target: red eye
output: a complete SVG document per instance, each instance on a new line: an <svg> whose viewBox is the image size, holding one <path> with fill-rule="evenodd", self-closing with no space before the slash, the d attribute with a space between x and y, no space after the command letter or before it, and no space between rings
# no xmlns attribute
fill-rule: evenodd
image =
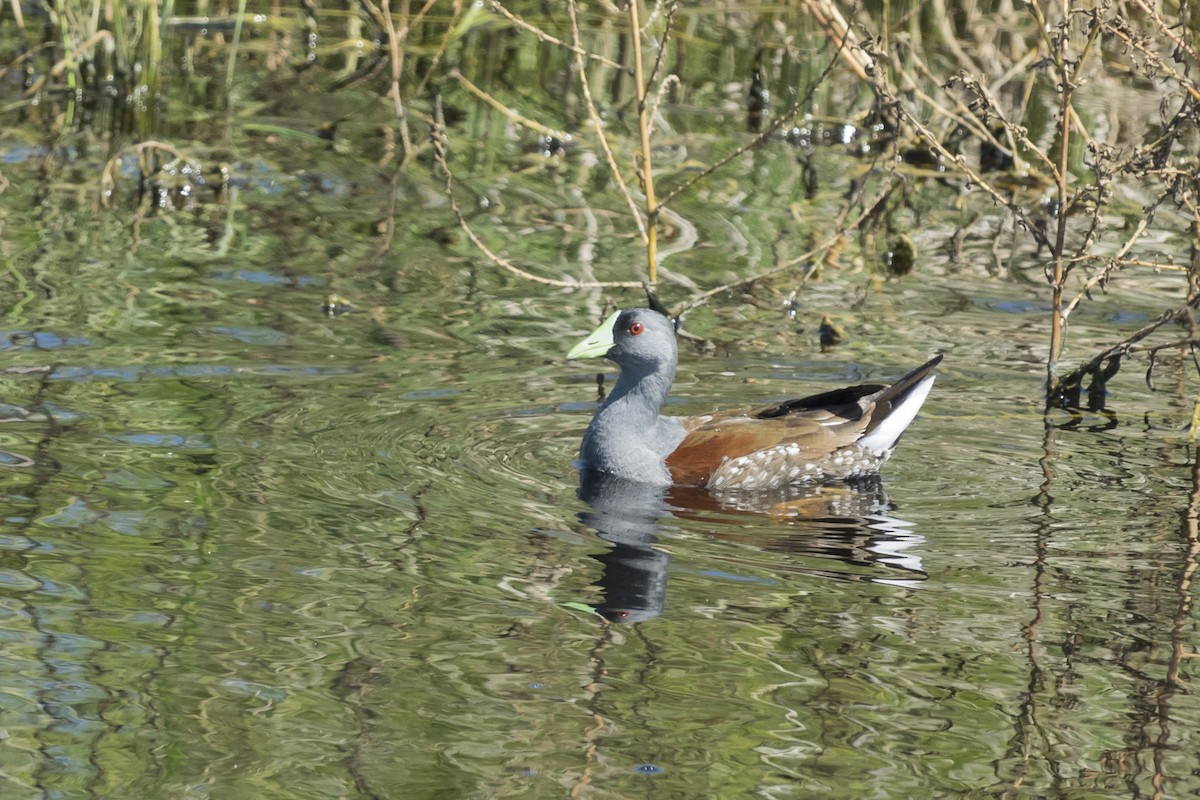
<svg viewBox="0 0 1200 800"><path fill-rule="evenodd" d="M639 335L644 332L644 327L642 323L638 322L635 322L630 325L628 330L630 334L635 336Z"/></svg>

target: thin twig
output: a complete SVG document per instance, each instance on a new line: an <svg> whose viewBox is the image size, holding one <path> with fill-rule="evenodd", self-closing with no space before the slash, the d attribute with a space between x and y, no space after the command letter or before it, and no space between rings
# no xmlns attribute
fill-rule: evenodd
<svg viewBox="0 0 1200 800"><path fill-rule="evenodd" d="M838 54L849 68L864 82L870 82L875 70L874 58L850 39L850 27L843 15L829 0L804 0L814 18L824 31L828 39L837 44Z"/></svg>
<svg viewBox="0 0 1200 800"><path fill-rule="evenodd" d="M630 69L602 55L590 52L581 47L578 41L573 45L558 39L532 24L518 17L506 9L496 0L489 0L488 4L491 9L507 19L515 25L533 34L541 41L568 49L575 54L595 61L628 74Z"/></svg>
<svg viewBox="0 0 1200 800"><path fill-rule="evenodd" d="M646 223L646 248L649 283L653 286L657 281L657 234L658 208L655 198L654 181L651 156L650 131L647 103L647 87L644 74L638 0L630 0L628 8L631 42L634 57L635 87L638 106L638 123L641 148L640 175L645 201Z"/></svg>
<svg viewBox="0 0 1200 800"><path fill-rule="evenodd" d="M1104 362L1116 356L1123 356L1142 349L1133 346L1168 323L1186 319L1190 314L1198 298L1188 297L1182 307L1164 313L1118 343L1105 349L1063 378L1054 388L1060 388L1074 376L1082 377L1092 373Z"/></svg>
<svg viewBox="0 0 1200 800"><path fill-rule="evenodd" d="M1142 259L1123 259L1121 263L1122 267L1141 267L1148 268L1155 271L1191 271L1193 267L1188 265L1169 263L1163 263L1155 261L1149 261Z"/></svg>
<svg viewBox="0 0 1200 800"><path fill-rule="evenodd" d="M1058 73L1060 99L1059 130L1059 159L1053 171L1056 188L1057 204L1055 235L1047 277L1051 285L1051 327L1049 349L1046 360L1047 376L1047 401L1056 383L1058 364L1065 341L1067 317L1063 305L1065 283L1070 267L1064 260L1068 217L1068 188L1072 124L1070 112L1074 88L1073 77L1067 55L1068 36L1066 27L1069 22L1070 0L1064 0L1063 19L1058 34L1057 50L1053 53Z"/></svg>
<svg viewBox="0 0 1200 800"><path fill-rule="evenodd" d="M666 51L673 24L674 16L678 6L677 0L668 0L663 32L658 42L658 47L654 63L647 78L647 89L656 82L658 72L661 67Z"/></svg>
<svg viewBox="0 0 1200 800"><path fill-rule="evenodd" d="M452 70L447 76L458 81L467 91L502 113L511 121L545 136L553 138L559 141L569 141L571 137L567 132L551 128L528 118L524 116L517 111L505 105L491 95L479 88L457 70Z"/></svg>
<svg viewBox="0 0 1200 800"><path fill-rule="evenodd" d="M1148 47L1144 39L1135 33L1131 28L1127 20L1118 16L1105 21L1105 28L1118 37L1130 48L1136 50L1153 63L1156 68L1171 78L1176 84L1189 93L1194 100L1200 101L1200 89L1190 80L1173 69L1155 52Z"/></svg>
<svg viewBox="0 0 1200 800"><path fill-rule="evenodd" d="M412 156L413 149L403 100L400 88L400 81L403 67L404 51L402 45L407 36L409 28L407 21L409 0L402 0L404 24L399 34L395 29L390 10L389 0L382 0L382 17L388 37L391 68L391 85L388 93L392 98L397 119L403 151L399 166L404 167Z"/></svg>
<svg viewBox="0 0 1200 800"><path fill-rule="evenodd" d="M1095 274L1090 276L1078 293L1068 304L1063 311L1064 317L1069 317L1082 300L1089 295L1091 289L1106 282L1112 274L1127 266L1136 265L1134 261L1125 259L1125 257L1144 234L1153 218L1151 213L1143 217L1118 251L1108 259L1104 267ZM1170 193L1169 188L1152 204L1152 208L1156 207L1163 202Z"/></svg>
<svg viewBox="0 0 1200 800"><path fill-rule="evenodd" d="M494 263L517 277L545 285L571 289L590 288L638 288L644 285L640 281L609 282L590 281L586 282L561 280L542 277L522 269L493 251L477 236L468 223L457 203L453 188L453 175L448 164L443 140L444 130L435 125L431 127L431 139L435 160L446 176L445 190L453 213L462 229L475 247Z"/></svg>
<svg viewBox="0 0 1200 800"><path fill-rule="evenodd" d="M445 27L444 34L425 74L414 91L414 96L420 96L433 75L443 56L462 12L462 6L463 0L453 0L453 6L450 20Z"/></svg>
<svg viewBox="0 0 1200 800"><path fill-rule="evenodd" d="M660 208L670 205L675 199L714 172L743 154L759 146L795 116L803 107L809 103L816 90L828 76L837 62L831 59L816 81L812 82L803 96L792 104L785 113L775 119L763 130L752 139L693 176L688 180L668 193L659 203Z"/></svg>
<svg viewBox="0 0 1200 800"><path fill-rule="evenodd" d="M1187 53L1194 62L1200 62L1200 54L1192 46L1190 42L1176 33L1176 27L1182 27L1179 23L1172 25L1162 18L1156 9L1143 0L1130 0L1155 22L1159 29L1160 33L1171 41L1177 49Z"/></svg>
<svg viewBox="0 0 1200 800"><path fill-rule="evenodd" d="M673 311L672 316L678 317L703 304L718 294L755 283L778 273L795 267L802 262L813 260L819 255L826 253L850 232L855 230L874 214L874 209L896 190L896 184L890 182L871 202L866 205L864 211L849 225L838 225L836 231L819 244L797 257L748 277L744 277L732 282L715 287L693 296Z"/></svg>
<svg viewBox="0 0 1200 800"><path fill-rule="evenodd" d="M1005 195L968 165L962 155L950 151L929 128L922 123L902 104L896 103L895 107L905 120L928 146L948 163L953 163L956 169L965 176L969 183L984 191L998 204L1008 208L1028 232L1042 245L1050 244L1041 228L1017 202L1012 195ZM890 88L877 83L876 85L889 101L894 101Z"/></svg>
<svg viewBox="0 0 1200 800"><path fill-rule="evenodd" d="M601 118L592 96L582 54L586 52L580 45L581 39L577 19L576 0L568 0L568 12L571 20L572 34L575 45L573 49L582 92L590 119L595 129L598 142L614 179L629 208L644 243L648 241L648 234L641 213L624 180L605 135Z"/></svg>
<svg viewBox="0 0 1200 800"><path fill-rule="evenodd" d="M980 140L989 142L995 146L1007 150L991 133L981 121L957 98L951 98L956 106L955 110L945 108L933 97L929 95L920 88L921 82L899 63L894 63L892 67L894 73L912 88L913 97L927 104L933 112L945 118L948 123L970 129ZM917 55L913 54L912 59L916 64L918 74L931 81L935 80L927 65L923 63Z"/></svg>

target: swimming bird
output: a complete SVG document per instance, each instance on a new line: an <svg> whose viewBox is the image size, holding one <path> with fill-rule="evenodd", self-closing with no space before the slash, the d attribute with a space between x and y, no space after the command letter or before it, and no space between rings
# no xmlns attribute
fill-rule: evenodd
<svg viewBox="0 0 1200 800"><path fill-rule="evenodd" d="M706 487L711 490L769 490L791 485L860 478L876 473L892 452L900 436L911 423L931 389L940 354L891 385L868 384L847 387L747 411L730 411L681 417L660 414L674 380L678 358L674 325L666 316L649 309L618 310L567 354L568 359L603 356L620 366L619 378L587 428L580 450L583 467L650 484Z"/></svg>

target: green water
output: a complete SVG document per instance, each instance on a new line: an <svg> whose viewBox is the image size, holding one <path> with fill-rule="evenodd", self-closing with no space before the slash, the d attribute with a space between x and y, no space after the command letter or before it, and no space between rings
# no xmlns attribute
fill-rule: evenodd
<svg viewBox="0 0 1200 800"><path fill-rule="evenodd" d="M1192 688L1200 645L1194 603L1196 454L1188 439L1196 374L1185 350L1161 352L1150 391L1135 360L1109 384L1112 417L1040 413L1049 325L1041 256L1014 236L987 199L962 198L955 183L915 178L895 222L919 248L915 274L886 278L875 246L853 241L839 261L808 282L792 269L750 289L722 293L684 318L702 344L684 343L672 413L775 401L851 382L893 379L934 353L946 354L934 392L875 488L836 489L774 505L676 494L663 500L621 486L581 500L572 460L596 398L595 365L563 361L563 354L600 319L606 298L638 305L639 291L548 288L511 276L482 258L459 231L427 150L397 176L379 165L378 127L390 109L362 87L332 102L362 108L339 144L268 135L236 116L216 144L203 136L219 119L176 121L205 166L230 164L234 191L138 218L134 178L123 172L114 209L101 208L96 177L107 154L71 136L46 144L32 123L3 130L0 354L0 792L5 798L1050 797L1188 796L1199 792L1200 702ZM450 132L459 203L489 245L541 276L635 279L641 245L587 147L546 158L526 152L537 142L459 96L469 115ZM679 202L665 238L663 300L672 305L748 270L798 257L830 223L862 161L838 146L814 150L817 192L807 199L802 151L774 140ZM1144 274L1083 306L1073 319L1068 359L1082 358L1174 304L1181 276ZM741 133L680 105L662 142L702 161L742 141ZM733 58L706 91L737 100L744 72ZM845 332L842 344L822 352L817 328L826 314ZM320 99L271 123L313 128ZM1154 241L1185 260L1186 240L1165 223ZM354 309L331 317L321 307L335 293ZM590 608L626 613L627 623L609 623ZM949 244L963 226L961 257Z"/></svg>

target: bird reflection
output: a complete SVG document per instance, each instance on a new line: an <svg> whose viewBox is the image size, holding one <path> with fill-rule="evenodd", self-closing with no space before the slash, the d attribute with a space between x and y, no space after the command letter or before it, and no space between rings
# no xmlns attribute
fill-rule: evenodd
<svg viewBox="0 0 1200 800"><path fill-rule="evenodd" d="M715 526L707 532L714 538L760 550L839 562L833 567L778 565L778 570L845 580L859 580L909 586L926 579L919 556L906 551L923 540L908 523L891 516L892 506L878 478L856 483L792 488L785 493L758 494L736 493L713 494L704 490L649 485L590 470L582 470L578 496L590 506L578 518L613 547L595 558L604 566L597 584L604 599L594 610L612 622L640 623L662 614L666 600L669 554L654 547L663 525L671 519Z"/></svg>
<svg viewBox="0 0 1200 800"><path fill-rule="evenodd" d="M586 469L581 472L579 495L591 508L578 516L584 524L596 530L598 536L613 545L609 551L595 556L604 566L599 584L605 601L596 607L596 611L611 621L630 623L645 621L661 614L665 600L669 554L653 548L660 519L672 516L666 500L667 487L631 481L609 474Z"/></svg>

